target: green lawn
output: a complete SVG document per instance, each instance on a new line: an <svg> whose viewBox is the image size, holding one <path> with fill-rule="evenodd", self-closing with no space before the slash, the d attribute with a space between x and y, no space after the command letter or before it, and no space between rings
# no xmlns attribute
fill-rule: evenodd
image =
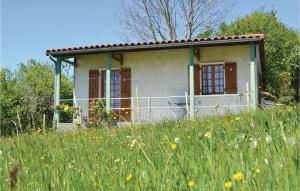
<svg viewBox="0 0 300 191"><path fill-rule="evenodd" d="M130 128L94 129L65 133L57 133L53 132L45 133L39 132L0 139L0 190L8 190L10 172L13 166L18 167L16 190L147 190L233 190L274 190L295 191L300 189L300 149L299 108L293 107L286 108L276 108L233 116L207 118L194 121L172 122L167 122L151 125L143 125Z"/></svg>

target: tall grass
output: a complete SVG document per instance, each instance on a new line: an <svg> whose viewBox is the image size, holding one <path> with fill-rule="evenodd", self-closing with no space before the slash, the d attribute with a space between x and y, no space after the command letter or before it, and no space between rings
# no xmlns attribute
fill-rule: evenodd
<svg viewBox="0 0 300 191"><path fill-rule="evenodd" d="M46 133L35 132L8 138L1 138L0 143L0 190L9 190L9 173L13 165L13 161L18 161L20 167L17 177L16 190L162 190L237 190L299 190L300 186L300 158L299 144L300 140L299 117L299 109L294 107L276 108L250 113L244 113L236 116L212 117L193 121L167 122L123 128L99 129L94 129L65 133L50 132Z"/></svg>

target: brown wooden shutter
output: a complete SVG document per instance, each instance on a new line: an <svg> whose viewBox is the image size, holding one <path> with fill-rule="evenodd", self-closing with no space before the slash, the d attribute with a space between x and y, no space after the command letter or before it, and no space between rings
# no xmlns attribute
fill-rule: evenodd
<svg viewBox="0 0 300 191"><path fill-rule="evenodd" d="M197 65L194 65L194 81L195 95L200 95L201 91L200 77L201 75L200 65L199 64L195 64Z"/></svg>
<svg viewBox="0 0 300 191"><path fill-rule="evenodd" d="M96 100L92 99L95 98L99 98L99 71L97 70L90 70L89 73L89 108L93 106L94 105ZM92 117L89 110L89 118L92 119L93 117L93 115Z"/></svg>
<svg viewBox="0 0 300 191"><path fill-rule="evenodd" d="M104 88L106 84L104 83L105 81L106 76L106 72L107 71L103 70L101 72L101 98L103 98L105 94L104 89Z"/></svg>
<svg viewBox="0 0 300 191"><path fill-rule="evenodd" d="M131 69L129 68L122 68L121 71L121 98L130 98L131 96ZM121 115L120 120L130 121L131 119L131 110L129 109L121 109L120 114ZM131 99L121 99L121 108L130 108L131 106Z"/></svg>
<svg viewBox="0 0 300 191"><path fill-rule="evenodd" d="M95 98L99 98L99 71L97 70L90 70L89 73L89 97L90 99Z"/></svg>
<svg viewBox="0 0 300 191"><path fill-rule="evenodd" d="M236 63L225 63L225 93L228 94L236 94L237 92L237 78Z"/></svg>

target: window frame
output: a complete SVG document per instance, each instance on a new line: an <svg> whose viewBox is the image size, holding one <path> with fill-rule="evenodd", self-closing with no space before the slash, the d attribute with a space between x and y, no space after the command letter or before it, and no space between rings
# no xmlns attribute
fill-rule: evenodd
<svg viewBox="0 0 300 191"><path fill-rule="evenodd" d="M201 67L200 76L201 74L200 79L201 91L201 95L221 95L225 94L225 86L226 88L225 79L226 79L225 74L225 62L210 62L208 63L200 63L200 69ZM212 89L212 93L203 93L204 88L203 83L203 68L208 66L212 66L212 72L211 70L212 75L212 79L211 77L212 83L211 87ZM215 69L215 66L219 66L222 65L223 67L223 91L220 93L215 93L215 77L214 73ZM205 87L208 88L208 87L209 86Z"/></svg>
<svg viewBox="0 0 300 191"><path fill-rule="evenodd" d="M102 71L105 71L105 77L104 79L102 75L101 75L99 79L101 80L101 81L100 85L104 87L99 88L102 92L103 90L103 95L102 93L99 95L102 95L104 99L106 95L106 69L102 69L101 72L101 74L103 73ZM121 105L121 99L111 99L110 107L116 112L119 112ZM122 87L120 86L122 86L121 79L121 68L111 68L111 78L113 73L114 72L118 71L119 73L119 77L120 79L119 84L120 82L119 87L119 92L120 96L118 98L121 98L121 91ZM119 107L115 107L114 105L115 105L114 101L117 100L119 101ZM112 83L111 84L111 98L116 98L118 97L112 97L113 93L112 95L113 88L112 87ZM112 80L110 81L112 82Z"/></svg>

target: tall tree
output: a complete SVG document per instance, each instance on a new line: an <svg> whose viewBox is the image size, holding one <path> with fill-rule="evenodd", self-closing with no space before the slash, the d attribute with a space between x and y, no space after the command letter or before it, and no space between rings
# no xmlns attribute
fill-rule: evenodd
<svg viewBox="0 0 300 191"><path fill-rule="evenodd" d="M261 33L265 34L265 76L266 80L265 89L286 100L291 99L299 90L299 84L296 84L296 77L299 70L300 57L299 56L299 33L293 29L287 27L280 21L278 19L275 11L267 11L262 10L254 12L250 15L238 19L230 24L225 24L221 25L219 35L236 35L254 33Z"/></svg>
<svg viewBox="0 0 300 191"><path fill-rule="evenodd" d="M0 135L5 134L11 130L9 129L13 126L17 126L17 119L16 108L19 104L18 100L18 96L16 92L15 86L16 82L13 76L13 73L6 69L1 69L0 72Z"/></svg>
<svg viewBox="0 0 300 191"><path fill-rule="evenodd" d="M127 35L126 38L133 38L146 41L151 40L157 41L160 40L173 40L179 38L192 38L207 28L216 27L220 24L226 13L226 9L229 1L225 0L123 0L123 7L124 13L122 14L120 19L123 29Z"/></svg>

